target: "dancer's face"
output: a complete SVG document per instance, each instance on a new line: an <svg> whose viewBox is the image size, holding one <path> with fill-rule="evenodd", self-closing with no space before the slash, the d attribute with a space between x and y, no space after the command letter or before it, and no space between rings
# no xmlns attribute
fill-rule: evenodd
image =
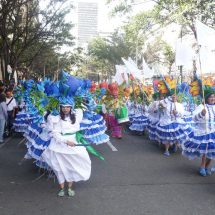
<svg viewBox="0 0 215 215"><path fill-rule="evenodd" d="M117 94L114 94L113 97L113 99L117 99Z"/></svg>
<svg viewBox="0 0 215 215"><path fill-rule="evenodd" d="M211 94L207 99L208 104L215 104L215 94Z"/></svg>
<svg viewBox="0 0 215 215"><path fill-rule="evenodd" d="M173 94L175 95L172 95L172 100L175 102L177 102L177 95Z"/></svg>
<svg viewBox="0 0 215 215"><path fill-rule="evenodd" d="M63 113L67 115L70 114L71 110L71 107L69 106L62 106L62 109Z"/></svg>
<svg viewBox="0 0 215 215"><path fill-rule="evenodd" d="M160 100L164 100L164 96L162 94L160 97Z"/></svg>

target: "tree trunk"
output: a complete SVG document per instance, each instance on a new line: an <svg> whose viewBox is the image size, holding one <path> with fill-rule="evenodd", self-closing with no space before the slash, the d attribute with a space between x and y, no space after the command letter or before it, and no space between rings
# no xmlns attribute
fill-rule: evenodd
<svg viewBox="0 0 215 215"><path fill-rule="evenodd" d="M4 64L4 60L3 55L4 57L4 50L3 52L4 47L2 47L1 50L1 56L0 54L1 58L1 70L3 83L5 83L5 75Z"/></svg>

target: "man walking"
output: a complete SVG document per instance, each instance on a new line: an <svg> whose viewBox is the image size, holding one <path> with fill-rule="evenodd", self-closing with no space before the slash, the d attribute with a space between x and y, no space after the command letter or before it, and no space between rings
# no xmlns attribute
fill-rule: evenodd
<svg viewBox="0 0 215 215"><path fill-rule="evenodd" d="M7 111L8 115L7 122L7 128L8 132L10 132L13 126L13 124L15 116L16 101L15 100L12 96L11 98L11 90L7 90L6 93L6 99Z"/></svg>

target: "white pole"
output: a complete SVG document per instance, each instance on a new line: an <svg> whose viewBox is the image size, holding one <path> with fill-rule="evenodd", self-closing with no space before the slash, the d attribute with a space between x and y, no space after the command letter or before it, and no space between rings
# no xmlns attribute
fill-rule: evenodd
<svg viewBox="0 0 215 215"><path fill-rule="evenodd" d="M136 46L136 63L138 69L138 41L139 39L137 37Z"/></svg>

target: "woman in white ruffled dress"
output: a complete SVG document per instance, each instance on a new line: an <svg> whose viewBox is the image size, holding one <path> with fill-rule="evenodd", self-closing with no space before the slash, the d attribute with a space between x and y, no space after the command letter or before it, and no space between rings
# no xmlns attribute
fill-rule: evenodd
<svg viewBox="0 0 215 215"><path fill-rule="evenodd" d="M164 113L156 127L156 134L163 144L165 144L165 151L164 155L170 155L169 152L169 146L173 144L173 151L176 152L177 150L177 145L175 144L182 144L185 140L188 135L192 130L182 119L184 115L184 110L183 105L177 102L177 97L174 93L173 95L174 90L173 89L169 97L159 102L162 106L159 109L163 109ZM175 105L174 103L175 100Z"/></svg>
<svg viewBox="0 0 215 215"><path fill-rule="evenodd" d="M71 105L60 105L60 115L56 116L58 118L58 122L54 124L53 137L50 144L48 148L44 151L42 156L45 162L52 168L56 175L61 188L61 190L57 196L64 196L65 190L65 181L69 182L68 183L68 195L74 197L75 193L72 189L73 182L84 181L88 180L91 174L91 161L87 151L84 146L76 146L78 143L77 136L77 132L80 131L80 123L83 117L83 112L79 109L75 109L71 114Z"/></svg>
<svg viewBox="0 0 215 215"><path fill-rule="evenodd" d="M183 145L183 155L185 156L189 156L190 160L196 157L199 158L202 156L202 160L201 165L198 170L199 172L202 176L211 175L211 171L209 170L209 166L211 162L212 161L210 160L215 158L215 123L214 125L215 117L215 90L209 86L207 85L206 85L204 90L205 100L205 108L203 104L201 104L197 107L193 113L193 119L196 124L196 126L193 130L188 137L186 142ZM201 92L203 91L200 91L202 98L203 96ZM206 126L205 123L205 117L206 119Z"/></svg>

